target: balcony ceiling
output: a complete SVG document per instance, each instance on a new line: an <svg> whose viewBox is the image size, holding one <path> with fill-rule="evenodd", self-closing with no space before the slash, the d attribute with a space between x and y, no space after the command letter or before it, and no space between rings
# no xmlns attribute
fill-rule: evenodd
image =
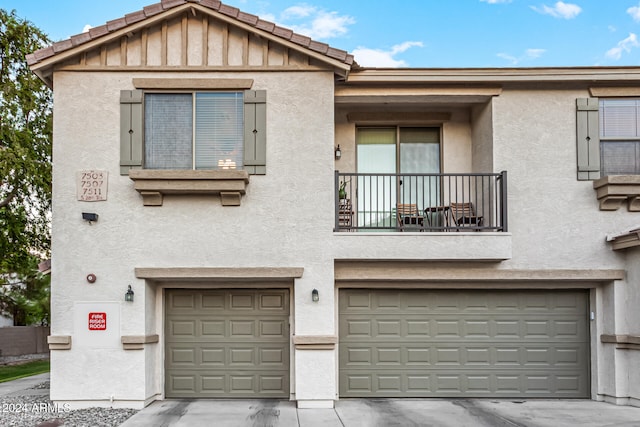
<svg viewBox="0 0 640 427"><path fill-rule="evenodd" d="M335 102L337 106L357 106L370 105L401 106L405 105L418 106L467 105L487 103L493 96L499 96L502 90L500 87L428 87L401 87L393 88L371 87L337 87L335 93Z"/></svg>

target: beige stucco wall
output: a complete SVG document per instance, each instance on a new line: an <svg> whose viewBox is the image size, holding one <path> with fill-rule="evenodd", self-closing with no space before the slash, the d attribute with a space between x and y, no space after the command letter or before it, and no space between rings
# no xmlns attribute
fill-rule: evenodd
<svg viewBox="0 0 640 427"><path fill-rule="evenodd" d="M77 399L136 406L163 395L163 311L162 290L134 276L135 267L303 267L303 276L293 282L291 332L297 335L337 335L334 260L411 260L416 262L449 261L452 269L467 269L469 261L481 261L483 268L501 270L567 270L628 269L627 280L595 286L593 336L608 333L637 333L640 271L632 256L611 251L604 236L637 225L637 219L626 211L600 212L590 181L576 181L575 150L575 98L587 96L586 90L506 90L486 104L450 109L452 119L443 125L443 172L509 172L509 233L334 233L334 171L355 172L355 124L346 122L346 110L338 110L334 121L333 76L332 72L243 72L240 77L254 79L253 89L267 89L267 175L252 176L240 207L222 207L216 197L166 196L162 207L145 207L130 178L119 175L119 90L132 88L132 77L175 78L173 73L59 72L55 74L52 335L74 335L74 302L114 303L119 307L118 335L160 335L160 344L145 345L145 350L127 351L117 347L90 350L75 342L70 350L52 351L52 399L65 402ZM337 351L292 350L292 398L307 402L326 402L337 398ZM628 367L638 362L638 352L614 350L613 346L593 343L594 396L640 398L637 380ZM109 171L108 201L88 203L76 201L75 172L84 169L100 169ZM234 73L182 73L179 78L238 78ZM82 212L98 212L100 220L91 226L80 218ZM136 292L133 304L122 301L128 284ZM344 156L335 162L333 149L339 142ZM320 302L311 303L311 289L320 290ZM99 279L90 285L84 277L91 272ZM87 373L77 381L67 381L79 372Z"/></svg>
<svg viewBox="0 0 640 427"><path fill-rule="evenodd" d="M637 223L637 219L624 210L613 212L600 212L591 181L576 181L575 98L589 96L586 91L505 91L494 100L494 146L495 170L508 170L509 190L509 228L513 235L513 259L504 265L510 267L535 266L539 268L623 268L624 258L610 250L605 240L606 234L620 231Z"/></svg>
<svg viewBox="0 0 640 427"><path fill-rule="evenodd" d="M627 278L613 283L599 283L593 292L592 351L591 360L593 368L592 383L592 397L622 403L638 400L637 376L630 367L638 361L637 351L615 349L615 345L599 343L601 334L638 334L633 325L638 325L639 280L640 271L629 255L612 251L605 239L605 235L638 226L637 216L624 210L604 212L599 209L591 181L577 181L576 174L575 98L589 96L588 90L571 90L535 88L506 88L489 102L468 106L468 114L452 108L452 119L442 125L443 172L508 172L508 199L509 233L504 233L460 236L456 233L431 233L427 235L384 235L372 233L342 233L335 236L335 254L337 259L351 259L455 261L450 268L464 270L469 260L490 262L485 268L505 270L564 270L583 271L617 269L628 270ZM347 123L338 110L337 140L343 148L343 159L335 163L342 172L355 171L355 161L352 157L354 124ZM552 279L545 284L559 287L568 286ZM589 287L594 285L587 282L569 285Z"/></svg>
<svg viewBox="0 0 640 427"><path fill-rule="evenodd" d="M162 207L145 207L130 178L119 175L119 98L121 89L133 89L132 77L173 77L172 73L80 73L60 72L55 75L53 249L53 292L52 299L53 335L74 335L74 301L110 302L119 304L121 323L116 326L120 335L160 334L162 343L161 304L154 287L135 277L134 267L304 267L303 277L295 281L292 333L303 335L335 335L333 295L333 262L331 250L325 243L332 239L333 218L333 161L334 124L333 115L333 72L243 73L241 77L254 79L253 90L267 89L267 175L251 177L240 207L222 207L217 197L166 196ZM162 345L146 345L143 351L125 351L120 348L89 351L74 344L71 350L53 352L51 399L125 400L142 401L162 392L163 380L157 377L163 366ZM76 200L75 172L83 169L99 169L109 171L108 201L82 202ZM321 391L304 383L304 373L314 370L317 363L327 364L325 352L308 352L296 362L297 382L303 393L297 398L335 399L335 383L329 380ZM181 78L238 78L236 73L180 73ZM98 212L100 220L92 225L82 220L81 212ZM124 294L129 284L135 292L135 302L124 303ZM315 287L323 297L318 303L311 303L311 291ZM87 374L78 381L65 380L80 371ZM85 278L91 272L98 277L92 285ZM104 368L104 360L109 360L109 369Z"/></svg>

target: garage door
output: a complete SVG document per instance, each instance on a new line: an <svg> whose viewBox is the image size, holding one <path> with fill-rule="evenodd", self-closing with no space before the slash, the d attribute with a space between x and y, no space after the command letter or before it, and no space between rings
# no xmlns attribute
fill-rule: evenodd
<svg viewBox="0 0 640 427"><path fill-rule="evenodd" d="M589 364L588 293L581 291L500 291L378 290L344 289L340 291L339 340L340 369L339 388L341 397L505 397L589 398Z"/></svg>
<svg viewBox="0 0 640 427"><path fill-rule="evenodd" d="M260 397L289 398L289 290L197 290L173 289L166 291L165 354L165 386L166 396L175 398L234 397Z"/></svg>

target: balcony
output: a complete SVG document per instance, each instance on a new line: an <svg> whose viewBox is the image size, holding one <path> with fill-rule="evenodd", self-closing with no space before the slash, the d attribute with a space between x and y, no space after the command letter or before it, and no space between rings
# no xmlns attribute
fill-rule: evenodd
<svg viewBox="0 0 640 427"><path fill-rule="evenodd" d="M441 174L389 174L341 173L337 171L335 175L335 232L423 232L427 233L458 232L507 232L507 173Z"/></svg>

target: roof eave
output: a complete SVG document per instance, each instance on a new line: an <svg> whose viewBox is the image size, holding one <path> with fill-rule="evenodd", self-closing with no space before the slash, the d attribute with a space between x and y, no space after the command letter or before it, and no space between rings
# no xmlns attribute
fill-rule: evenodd
<svg viewBox="0 0 640 427"><path fill-rule="evenodd" d="M353 84L396 83L436 83L440 84L453 83L490 83L523 82L606 82L634 83L640 84L640 67L550 67L548 68L358 68L351 71L348 82Z"/></svg>
<svg viewBox="0 0 640 427"><path fill-rule="evenodd" d="M142 19L136 14L131 14L91 30L100 33L105 33L100 37L94 38L84 37L84 42L70 47L74 39L83 39L82 33L65 41L40 50L32 54L27 55L27 62L33 72L48 85L52 85L51 77L53 66L83 52L119 38L129 33L137 31L190 9L195 9L228 23L305 54L334 68L336 75L345 78L350 72L353 61L353 56L349 54L337 55L342 52L323 44L315 42L310 43L319 50L326 46L326 52L321 52L294 42L244 22L219 10L214 10L196 3L185 3ZM59 45L66 48L42 59L38 58L38 53L53 51ZM114 31L108 32L108 25L118 25L121 27ZM132 23L125 25L120 25L131 15ZM299 35L292 33L288 36L296 40L301 40ZM258 21L257 24L266 23L266 21ZM344 55L344 60L337 59ZM241 16L250 16L245 14Z"/></svg>

